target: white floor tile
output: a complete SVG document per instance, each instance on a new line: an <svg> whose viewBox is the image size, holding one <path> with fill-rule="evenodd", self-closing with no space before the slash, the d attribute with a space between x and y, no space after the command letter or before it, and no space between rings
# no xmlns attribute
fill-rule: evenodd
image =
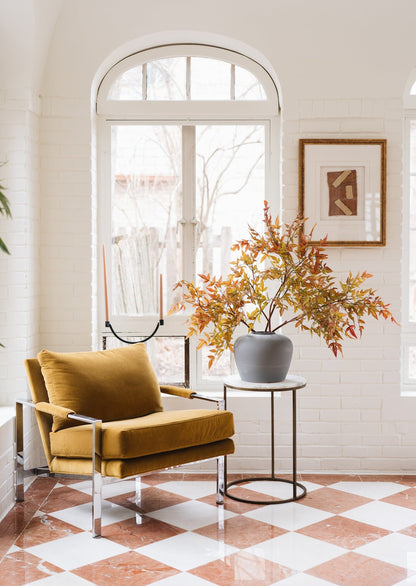
<svg viewBox="0 0 416 586"><path fill-rule="evenodd" d="M298 573L285 579L275 583L270 586L336 586L333 582L329 582L313 576L306 574L302 573Z"/></svg>
<svg viewBox="0 0 416 586"><path fill-rule="evenodd" d="M216 493L216 481L170 481L172 482L167 482L160 486L161 489L192 499L202 498Z"/></svg>
<svg viewBox="0 0 416 586"><path fill-rule="evenodd" d="M304 571L310 568L330 560L347 552L347 550L339 547L310 537L295 533L287 533L283 535L248 548L245 550L253 554L267 559L274 562L299 571Z"/></svg>
<svg viewBox="0 0 416 586"><path fill-rule="evenodd" d="M89 586L93 585L93 583L75 575L70 573L64 572L39 580L30 583L25 586Z"/></svg>
<svg viewBox="0 0 416 586"><path fill-rule="evenodd" d="M390 482L360 482L362 481L352 482L343 481L330 485L331 488L347 492L372 499L381 499L403 491L408 489L409 487L401 484Z"/></svg>
<svg viewBox="0 0 416 586"><path fill-rule="evenodd" d="M293 494L293 486L288 483L272 481L254 481L244 485L244 488L277 498L284 499L292 498ZM304 485L308 492L321 488L322 486L314 483L298 481ZM297 495L302 494L302 489L297 486ZM233 487L228 490L232 493ZM256 500L254 496L252 500Z"/></svg>
<svg viewBox="0 0 416 586"><path fill-rule="evenodd" d="M134 550L143 555L148 556L183 572L188 570L221 558L227 555L237 552L238 548L223 544L203 536L189 532L187 532Z"/></svg>
<svg viewBox="0 0 416 586"><path fill-rule="evenodd" d="M412 573L416 571L416 538L398 533L394 533L360 547L355 550L358 553L381 560L394 565L406 568Z"/></svg>
<svg viewBox="0 0 416 586"><path fill-rule="evenodd" d="M391 504L378 501L373 501L345 512L339 515L351 519L386 529L392 531L397 531L416 523L416 511L411 509L406 508Z"/></svg>
<svg viewBox="0 0 416 586"><path fill-rule="evenodd" d="M91 503L87 503L51 513L49 514L54 517L87 531L91 530L92 521L91 518ZM131 518L135 517L135 512L125 507L123 507L107 501L103 501L102 506L102 526L104 526Z"/></svg>
<svg viewBox="0 0 416 586"><path fill-rule="evenodd" d="M211 582L194 575L186 573L182 573L161 580L155 583L153 583L162 586L215 586L215 584Z"/></svg>
<svg viewBox="0 0 416 586"><path fill-rule="evenodd" d="M243 514L246 516L261 521L292 531L294 531L320 521L330 518L333 515L330 513L302 505L297 502L292 502L279 505L268 505Z"/></svg>
<svg viewBox="0 0 416 586"><path fill-rule="evenodd" d="M90 533L81 533L35 546L26 549L26 551L40 558L65 570L70 570L127 552L128 548L124 547L109 540L101 538L93 539Z"/></svg>
<svg viewBox="0 0 416 586"><path fill-rule="evenodd" d="M220 516L226 519L234 516L236 514L221 508L196 501L187 501L187 502L165 508L146 514L146 516L154 518L189 531L215 523L217 523Z"/></svg>

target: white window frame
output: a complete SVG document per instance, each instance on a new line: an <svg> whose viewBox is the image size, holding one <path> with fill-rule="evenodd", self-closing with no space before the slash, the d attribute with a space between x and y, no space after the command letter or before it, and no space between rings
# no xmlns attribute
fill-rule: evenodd
<svg viewBox="0 0 416 586"><path fill-rule="evenodd" d="M170 45L143 51L127 57L112 67L103 79L98 90L96 107L97 115L98 208L97 245L97 325L98 339L109 332L105 325L105 312L103 288L103 272L101 247L103 243L107 251L111 251L111 189L110 180L111 144L111 124L170 124L184 126L203 124L263 124L265 128L266 159L265 164L265 197L269 201L272 213L277 214L280 210L279 166L280 154L280 121L277 89L272 79L262 66L241 54L228 50L201 45ZM135 66L158 59L188 55L216 59L231 62L248 70L259 80L265 90L267 100L209 100L160 101L154 100L106 100L108 93L115 80L125 71ZM143 336L149 334L154 328L155 320L149 317L109 316L113 327L124 336L132 335ZM197 339L190 338L190 386L198 390L218 390L220 383L203 380L201 354L196 352ZM165 319L163 328L158 331L160 335L185 335L184 315L178 314ZM192 210L188 210L185 217L187 221L183 229L187 230L193 217ZM111 284L111 263L107 262L107 282Z"/></svg>

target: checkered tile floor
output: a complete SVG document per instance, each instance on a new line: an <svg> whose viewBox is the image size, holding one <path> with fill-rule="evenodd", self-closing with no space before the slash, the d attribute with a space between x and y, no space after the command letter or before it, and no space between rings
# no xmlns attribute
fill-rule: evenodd
<svg viewBox="0 0 416 586"><path fill-rule="evenodd" d="M135 585L157 584L161 586L271 586L327 586L332 585L365 586L416 585L416 477L375 477L308 475L301 478L308 490L307 496L298 502L270 506L246 504L227 499L223 509L215 507L215 481L213 476L164 474L143 477L141 499L137 501L134 481L124 481L104 487L103 536L100 540L91 538L90 482L38 477L27 489L25 502L17 504L0 524L0 584L10 586L33 584L40 586ZM234 493L256 500L267 498L286 498L291 486L279 483L253 481L231 488Z"/></svg>

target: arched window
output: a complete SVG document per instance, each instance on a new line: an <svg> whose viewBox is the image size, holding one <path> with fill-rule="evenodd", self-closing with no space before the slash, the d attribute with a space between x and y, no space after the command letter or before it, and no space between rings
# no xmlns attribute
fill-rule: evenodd
<svg viewBox="0 0 416 586"><path fill-rule="evenodd" d="M406 109L406 141L407 145L405 162L406 192L403 214L404 221L403 254L403 317L402 321L403 341L403 388L405 393L416 394L416 71L410 78L405 92L404 101Z"/></svg>
<svg viewBox="0 0 416 586"><path fill-rule="evenodd" d="M226 274L231 256L230 244L247 234L247 224L260 227L264 199L270 201L274 210L278 211L278 96L272 79L259 64L235 52L199 45L172 45L137 53L116 64L103 79L98 91L97 112L99 123L99 242L105 244L108 259L109 305L110 320L114 328L123 335L150 333L159 315L159 275L162 274L164 313L176 302L180 293L172 287L179 279L196 280L199 274ZM202 353L195 354L192 340L190 356L191 385L202 387L212 384L213 376L225 374L230 366L224 362L208 372ZM161 336L184 336L184 315L172 315L159 332ZM103 301L99 300L99 325L105 322Z"/></svg>

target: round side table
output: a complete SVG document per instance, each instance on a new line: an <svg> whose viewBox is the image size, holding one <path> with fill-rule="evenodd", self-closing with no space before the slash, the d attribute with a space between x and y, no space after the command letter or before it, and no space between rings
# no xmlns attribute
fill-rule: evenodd
<svg viewBox="0 0 416 586"><path fill-rule="evenodd" d="M307 491L305 486L297 482L296 451L296 391L306 386L306 381L303 377L291 375L287 376L284 381L275 383L255 383L242 381L238 375L233 375L225 378L223 382L224 404L227 409L227 389L256 392L270 392L271 398L271 475L266 477L245 478L227 483L227 466L225 466L225 495L234 500L254 504L281 504L298 500L302 498L306 495ZM292 480L285 479L276 477L275 472L274 405L274 392L292 392ZM293 487L292 497L282 500L275 500L259 501L247 499L235 496L229 493L228 490L231 486L245 483L251 481L271 481L291 484ZM301 488L301 492L297 494L297 487Z"/></svg>

